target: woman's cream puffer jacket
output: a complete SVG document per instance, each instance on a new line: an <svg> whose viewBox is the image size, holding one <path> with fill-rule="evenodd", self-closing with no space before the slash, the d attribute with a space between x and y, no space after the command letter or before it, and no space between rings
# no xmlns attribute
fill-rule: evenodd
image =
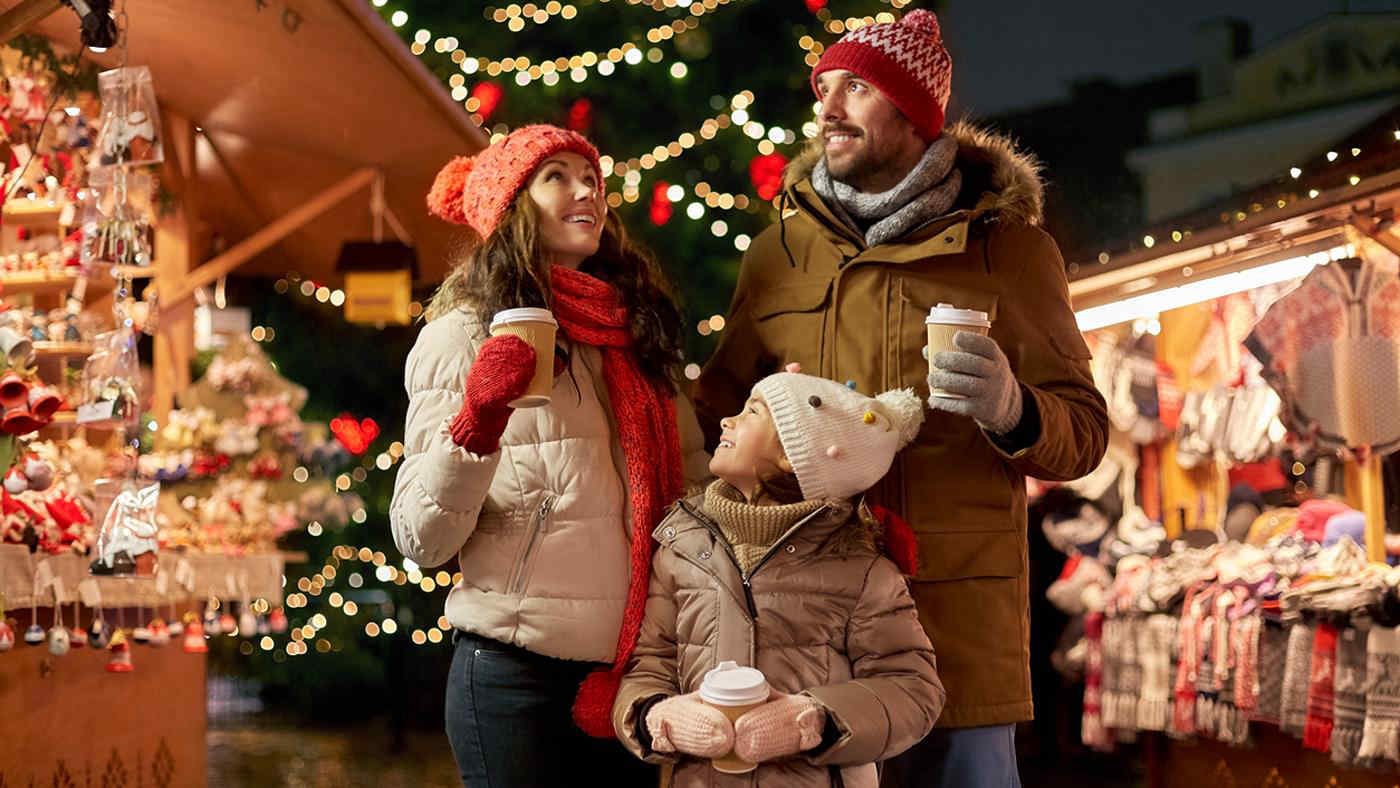
<svg viewBox="0 0 1400 788"><path fill-rule="evenodd" d="M453 444L446 427L461 408L465 376L487 334L474 312L463 306L425 325L408 357L404 379L410 400L405 429L405 455L398 473L390 513L394 539L402 554L426 568L443 564L456 553L463 579L448 594L445 618L455 627L559 659L612 662L628 585L630 510L625 489L625 462L612 416L598 348L574 344L570 370L556 378L549 406L514 411L496 454L479 456ZM700 485L709 475L703 440L688 397L677 398L677 415L687 486Z"/></svg>

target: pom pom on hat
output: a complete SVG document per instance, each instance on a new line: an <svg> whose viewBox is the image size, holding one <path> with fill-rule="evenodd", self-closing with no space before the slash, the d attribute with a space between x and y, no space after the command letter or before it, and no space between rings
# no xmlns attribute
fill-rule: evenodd
<svg viewBox="0 0 1400 788"><path fill-rule="evenodd" d="M899 20L899 24L909 27L931 39L933 43L942 44L941 29L935 13L922 9L916 9L906 14Z"/></svg>
<svg viewBox="0 0 1400 788"><path fill-rule="evenodd" d="M427 205L430 213L446 221L456 224L467 224L467 218L464 213L463 196L467 178L471 171L475 161L474 157L458 156L449 161L438 173L427 196Z"/></svg>
<svg viewBox="0 0 1400 788"><path fill-rule="evenodd" d="M895 389L878 394L875 398L885 409L900 437L901 448L914 440L924 420L923 401L910 389Z"/></svg>

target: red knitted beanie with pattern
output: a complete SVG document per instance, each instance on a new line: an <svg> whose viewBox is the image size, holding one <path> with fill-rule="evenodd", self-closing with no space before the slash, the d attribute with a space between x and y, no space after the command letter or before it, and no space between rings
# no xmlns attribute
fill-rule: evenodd
<svg viewBox="0 0 1400 788"><path fill-rule="evenodd" d="M864 26L850 32L825 51L812 72L811 83L815 92L818 87L817 78L822 72L841 69L849 71L876 86L918 130L924 139L932 141L941 135L951 88L952 60L942 41L939 23L933 12L915 9L896 22Z"/></svg>
<svg viewBox="0 0 1400 788"><path fill-rule="evenodd" d="M596 148L585 138L576 132L540 123L519 128L472 157L456 157L439 172L427 196L429 212L449 222L470 225L483 240L489 237L538 166L549 157L561 152L572 152L582 156L590 162L598 176L599 190L603 189L603 177Z"/></svg>

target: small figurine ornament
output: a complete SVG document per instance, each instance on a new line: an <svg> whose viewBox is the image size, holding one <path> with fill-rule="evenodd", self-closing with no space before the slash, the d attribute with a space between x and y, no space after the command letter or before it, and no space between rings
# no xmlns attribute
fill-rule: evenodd
<svg viewBox="0 0 1400 788"><path fill-rule="evenodd" d="M24 639L27 644L33 646L37 646L45 641L45 634L42 627L36 623L30 625L25 632Z"/></svg>
<svg viewBox="0 0 1400 788"><path fill-rule="evenodd" d="M112 634L110 626L103 620L99 614L93 620L90 626L88 636L88 644L95 649L101 649L107 646Z"/></svg>
<svg viewBox="0 0 1400 788"><path fill-rule="evenodd" d="M108 647L110 656L106 668L107 672L120 673L128 673L134 670L131 657L130 648L124 632L119 629L112 637Z"/></svg>
<svg viewBox="0 0 1400 788"><path fill-rule="evenodd" d="M183 641L182 648L187 653L206 653L208 649L205 639L203 628L198 618L192 613L186 613L185 620Z"/></svg>

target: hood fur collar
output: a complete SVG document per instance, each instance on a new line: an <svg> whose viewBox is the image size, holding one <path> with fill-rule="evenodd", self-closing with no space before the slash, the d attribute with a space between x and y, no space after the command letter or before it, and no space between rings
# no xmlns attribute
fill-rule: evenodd
<svg viewBox="0 0 1400 788"><path fill-rule="evenodd" d="M1033 154L1018 149L1011 138L962 120L944 129L944 134L958 141L956 164L963 176L962 191L953 210L969 210L990 220L1039 225L1043 218L1043 186L1040 175L1041 164ZM789 163L784 172L784 188L790 189L808 177L824 153L819 138L812 140L800 155Z"/></svg>

